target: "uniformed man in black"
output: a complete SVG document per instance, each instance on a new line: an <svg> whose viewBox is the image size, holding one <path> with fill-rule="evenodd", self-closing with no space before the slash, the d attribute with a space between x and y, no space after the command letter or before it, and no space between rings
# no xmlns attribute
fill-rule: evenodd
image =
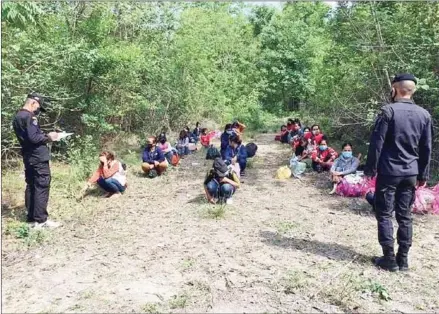
<svg viewBox="0 0 439 314"><path fill-rule="evenodd" d="M408 270L408 253L412 243L412 225L411 208L414 202L416 186L425 186L428 179L432 145L432 120L430 114L411 100L416 88L416 78L410 74L399 74L393 79L391 93L392 103L382 107L381 112L378 116L371 136L365 171L365 176L373 176L377 174L375 201L376 218L378 225L378 239L383 251L383 256L374 260L378 267L391 271ZM394 244L392 214L394 210L398 226L397 236L398 250L395 257Z"/></svg>
<svg viewBox="0 0 439 314"><path fill-rule="evenodd" d="M47 227L54 228L59 226L59 223L48 220L48 214L47 210L51 178L49 163L50 157L49 149L46 144L57 139L57 132L52 132L46 135L41 130L37 118L39 111L45 111L44 105L44 98L37 93L33 93L28 95L25 103L22 109L18 111L13 122L13 128L22 148L22 153L25 170L26 189L25 194L25 204L28 212L27 219L34 227Z"/></svg>

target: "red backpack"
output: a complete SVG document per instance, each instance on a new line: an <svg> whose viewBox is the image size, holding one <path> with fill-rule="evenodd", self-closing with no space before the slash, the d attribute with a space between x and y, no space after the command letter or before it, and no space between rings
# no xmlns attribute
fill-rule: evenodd
<svg viewBox="0 0 439 314"><path fill-rule="evenodd" d="M178 153L174 153L172 157L171 158L171 164L174 166L178 166L178 165L180 161L180 155L179 157Z"/></svg>

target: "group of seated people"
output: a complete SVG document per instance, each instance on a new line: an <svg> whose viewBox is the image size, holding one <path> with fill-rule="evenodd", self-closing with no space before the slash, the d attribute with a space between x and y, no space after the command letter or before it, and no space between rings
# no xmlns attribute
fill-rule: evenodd
<svg viewBox="0 0 439 314"><path fill-rule="evenodd" d="M166 134L162 133L156 137L152 136L147 139L146 145L142 153L142 163L141 168L144 173L151 178L162 175L167 169L170 164L174 165L178 164L178 160L182 157L190 153L190 143L197 143L201 135L201 140L203 143L203 132L207 134L207 129L200 129L198 121L194 130L190 133L188 127L181 131L180 136L174 148L167 139ZM102 151L99 156L99 164L98 168L93 174L87 182L87 187L91 187L93 184L97 184L105 193L104 197L108 197L115 198L120 196L124 192L127 187L126 165L116 159L115 153L110 151ZM209 145L209 141L204 145Z"/></svg>
<svg viewBox="0 0 439 314"><path fill-rule="evenodd" d="M211 156L214 161L204 180L204 186L206 197L209 202L214 204L218 202L222 203L231 204L233 195L240 186L240 177L245 176L245 171L247 163L247 151L242 142L242 136L246 126L238 121L226 125L220 138L221 142L220 151L215 150L215 155Z"/></svg>
<svg viewBox="0 0 439 314"><path fill-rule="evenodd" d="M275 140L291 145L294 153L298 160L306 163L311 166L313 170L319 173L326 171L330 171L333 188L329 194L335 193L337 185L342 179L346 175L355 173L360 165L360 161L361 153L358 157L354 157L352 150L353 146L349 143L344 143L341 148L342 150L340 156L336 150L329 146L328 139L323 133L319 125L315 124L311 128L307 127L302 127L301 123L299 119L288 119L287 125L282 125L280 134L275 137Z"/></svg>
<svg viewBox="0 0 439 314"><path fill-rule="evenodd" d="M240 175L243 175L246 167L246 152L242 144L241 136L245 126L237 122L236 123L227 125L227 145L222 146L222 153L218 153L215 157L214 164L205 181L205 190L209 192L208 197L209 202L216 203L218 200L230 203L230 199L236 189L240 184L239 179L236 181L236 173L229 168L237 162L241 167ZM195 145L200 141L203 147L209 148L211 140L215 133L214 131L208 132L207 128L200 128L197 121L196 128L190 133L188 127L181 131L175 147L172 146L168 140L165 133L155 136L148 137L145 148L142 153L142 161L141 168L145 175L151 178L162 175L166 171L170 164L174 165L178 164L178 160L191 153L190 144ZM104 197L109 197L114 198L118 197L126 190L127 186L126 165L116 158L115 153L110 151L102 151L99 156L99 166L87 182L87 187L97 184L105 193ZM222 135L221 140L223 141L226 137Z"/></svg>

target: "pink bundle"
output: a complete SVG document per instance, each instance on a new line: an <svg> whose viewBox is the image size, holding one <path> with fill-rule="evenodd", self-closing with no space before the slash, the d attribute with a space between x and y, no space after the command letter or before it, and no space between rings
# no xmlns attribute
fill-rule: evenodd
<svg viewBox="0 0 439 314"><path fill-rule="evenodd" d="M375 189L376 178L369 179L364 177L360 182L356 183L349 183L344 177L341 182L337 185L336 192L339 195L345 197L363 197L370 192L374 193Z"/></svg>
<svg viewBox="0 0 439 314"><path fill-rule="evenodd" d="M217 138L217 131L212 131L207 134L209 138L209 140L211 140L215 138L216 136Z"/></svg>
<svg viewBox="0 0 439 314"><path fill-rule="evenodd" d="M432 188L423 188L421 187L416 189L415 196L416 196L413 208L413 213L420 213L424 214L426 213L439 214L439 184Z"/></svg>

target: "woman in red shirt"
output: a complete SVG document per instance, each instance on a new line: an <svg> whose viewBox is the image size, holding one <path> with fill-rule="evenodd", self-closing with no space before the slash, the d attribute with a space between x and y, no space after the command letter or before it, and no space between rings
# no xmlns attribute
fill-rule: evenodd
<svg viewBox="0 0 439 314"><path fill-rule="evenodd" d="M324 137L324 134L323 134L319 125L316 124L311 127L312 136L311 139L314 145L319 145L321 141Z"/></svg>
<svg viewBox="0 0 439 314"><path fill-rule="evenodd" d="M327 145L327 140L324 136L314 151L311 156L312 162L312 168L319 173L323 171L329 171L332 166L334 161L338 156L337 152L333 149Z"/></svg>
<svg viewBox="0 0 439 314"><path fill-rule="evenodd" d="M202 146L208 148L210 144L211 136L210 134L207 134L207 130L208 129L204 128L201 130L201 134L200 141Z"/></svg>

